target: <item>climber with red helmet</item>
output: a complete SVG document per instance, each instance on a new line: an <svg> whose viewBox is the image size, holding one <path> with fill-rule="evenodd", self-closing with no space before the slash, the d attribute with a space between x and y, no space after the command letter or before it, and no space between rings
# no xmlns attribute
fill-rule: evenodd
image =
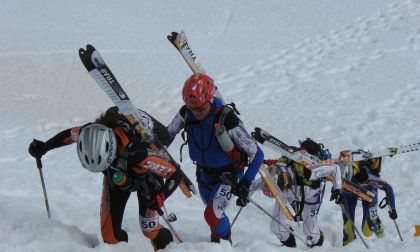
<svg viewBox="0 0 420 252"><path fill-rule="evenodd" d="M236 204L243 207L248 203L248 195L250 185L254 179L264 158L263 153L254 140L244 128L241 121L235 113L234 108L224 104L220 98L215 97L216 88L212 78L204 74L194 74L186 80L182 92L184 104L167 128L172 139L182 130L186 132L190 158L196 165L196 172L199 191L202 199L206 206L204 213L205 219L211 230L211 242L218 242L222 239L231 241L230 223L225 211L232 199L232 193L238 197Z"/></svg>

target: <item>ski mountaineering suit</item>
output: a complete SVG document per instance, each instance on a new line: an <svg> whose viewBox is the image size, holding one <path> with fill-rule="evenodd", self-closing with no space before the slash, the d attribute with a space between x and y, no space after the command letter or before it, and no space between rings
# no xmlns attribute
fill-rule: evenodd
<svg viewBox="0 0 420 252"><path fill-rule="evenodd" d="M139 209L139 224L144 235L150 239L155 250L162 249L173 240L171 232L160 224L159 215L156 210L162 206L164 200L174 192L180 181L180 176L175 167L150 149L148 144L144 142L136 131L125 119L122 115L118 113L116 107L111 107L104 115L119 118L116 122L109 123L97 121L112 129L118 141L117 156L110 168L103 171L104 176L103 183L100 217L102 237L105 243L115 244L121 241L128 241L127 233L121 228L122 220L126 204L132 191L137 194ZM50 150L77 142L81 131L91 123L85 125L64 130L45 142L45 152ZM147 121L147 125L156 135L163 145L169 143L169 135L166 128L159 122L143 111L139 110L140 115ZM115 178L120 176L121 180L116 182ZM155 202L158 198L162 202Z"/></svg>
<svg viewBox="0 0 420 252"><path fill-rule="evenodd" d="M329 177L332 181L334 189L341 189L342 185L341 180L341 174L339 166L335 164L330 164L315 166L308 169L301 164L284 157L274 160L265 160L265 164L270 166L268 168L271 174L276 177L278 176L277 183L279 187L285 195L288 201L296 211L296 213L300 213L303 224L303 230L307 240L307 244L311 246L315 244L322 245L323 240L322 233L317 224L317 218L321 202L321 194L323 193L321 189L321 180ZM279 240L287 246L291 239L291 235L286 228L290 228L289 221L281 210L276 202L273 209L273 216L282 223L283 227L273 220L271 222L270 229L276 235ZM279 174L281 166L287 173L287 181L284 181L283 174ZM263 193L269 197L273 197L270 191L265 187L263 187ZM288 185L284 186L286 182Z"/></svg>
<svg viewBox="0 0 420 252"><path fill-rule="evenodd" d="M186 131L190 158L196 165L196 172L199 191L201 198L206 206L204 213L204 217L210 228L212 236L228 240L230 239L230 223L225 211L229 205L232 199L232 186L221 178L229 178L235 185L239 180L249 186L254 179L263 161L263 153L254 140L241 125L239 119L232 110L225 118L225 126L228 133L235 145L234 149L231 153L223 151L215 135L215 125L218 121L221 111L224 106L220 99L214 98L211 103L211 110L209 115L203 120L196 120L192 112L184 105L168 126L168 130L172 140L183 128ZM249 160L249 167L245 173L243 163L245 154Z"/></svg>
<svg viewBox="0 0 420 252"><path fill-rule="evenodd" d="M380 238L384 236L383 224L382 224L378 214L378 189L385 191L388 203L392 211L389 214L391 219L396 219L397 217L393 187L380 179L380 174L382 162L382 158L376 158L357 162L351 162L352 172L350 179L364 188L372 192L374 195L372 202L362 201L363 212L362 223L362 233L369 238L373 233ZM351 220L355 225L355 212L358 200L357 196L349 192L344 191L343 195L344 197L344 201L348 209ZM353 241L356 237L351 223L343 213L343 245L346 245ZM349 156L354 151L347 151Z"/></svg>

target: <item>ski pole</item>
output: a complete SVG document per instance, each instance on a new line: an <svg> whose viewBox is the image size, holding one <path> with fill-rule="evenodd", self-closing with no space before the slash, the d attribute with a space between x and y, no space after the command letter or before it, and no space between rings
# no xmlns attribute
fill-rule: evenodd
<svg viewBox="0 0 420 252"><path fill-rule="evenodd" d="M177 220L177 215L176 217L175 213L172 212L168 214L167 210L165 205L163 205L163 207L165 214L166 215L169 222L173 222Z"/></svg>
<svg viewBox="0 0 420 252"><path fill-rule="evenodd" d="M398 233L400 240L403 241L402 236L401 234L398 226L396 220L393 220L394 223Z"/></svg>
<svg viewBox="0 0 420 252"><path fill-rule="evenodd" d="M225 183L231 186L232 189L234 186L232 182L227 178L226 177L223 173L220 177L221 180ZM232 228L234 224L240 213L244 207L241 207L239 211L237 213L232 222L230 226L230 228ZM249 194L248 198L248 200L250 196Z"/></svg>
<svg viewBox="0 0 420 252"><path fill-rule="evenodd" d="M323 181L323 187L321 193L320 206L322 204L325 193L326 183L327 182Z"/></svg>
<svg viewBox="0 0 420 252"><path fill-rule="evenodd" d="M41 180L41 182L43 190L44 197L47 213L49 219L51 218L51 214L50 213L48 200L44 180L42 169L42 163L40 158L36 158L37 168L38 168Z"/></svg>
<svg viewBox="0 0 420 252"><path fill-rule="evenodd" d="M274 221L289 232L289 233L293 235L301 241L307 246L310 247L306 242L304 239L297 235L293 229L294 228L288 227L284 225L272 215L261 206L253 200L249 198L248 200L264 213Z"/></svg>
<svg viewBox="0 0 420 252"><path fill-rule="evenodd" d="M245 207L241 207L235 216L230 226L231 230L233 226L239 215L243 209Z"/></svg>
<svg viewBox="0 0 420 252"><path fill-rule="evenodd" d="M374 181L374 185L378 188L384 191L386 196L385 197L379 204L379 208L384 209L387 205L388 207L388 213L390 214L393 212L391 204L395 207L395 202L393 190L391 185L390 185L386 182L379 179L376 179L372 181ZM403 241L399 228L395 219L391 218L391 215L390 217L393 221L400 239L402 241Z"/></svg>
<svg viewBox="0 0 420 252"><path fill-rule="evenodd" d="M258 179L253 181L250 187L249 198L253 195L256 191L261 189L262 181L261 177L258 181ZM239 215L243 209L245 207L240 207L239 211L238 211L233 220L230 226L231 229L237 219Z"/></svg>
<svg viewBox="0 0 420 252"><path fill-rule="evenodd" d="M174 235L177 241L177 243L182 243L182 240L171 224L170 222L164 214L162 210L163 209L158 208L157 211L158 213L163 219L168 226L170 230Z"/></svg>
<svg viewBox="0 0 420 252"><path fill-rule="evenodd" d="M386 192L386 198L390 200L391 200L391 192L394 196L392 188L389 184L386 183L385 190L386 188L385 194ZM399 228L395 219L393 219L394 224L396 228L398 234L401 241L403 241L402 236L400 232ZM391 213L392 212L392 208L390 204L390 202L387 202L389 212ZM395 203L394 204L395 206Z"/></svg>
<svg viewBox="0 0 420 252"><path fill-rule="evenodd" d="M360 238L367 249L369 249L368 245L367 244L361 235L358 229L355 227L353 222L352 219L351 219L346 207L344 204L345 203L340 203L340 208L341 206L342 211L348 219L348 220L351 224L354 230L355 230L357 234Z"/></svg>
<svg viewBox="0 0 420 252"><path fill-rule="evenodd" d="M385 203L386 204L388 205L388 210L390 214L392 211L392 209L390 203L388 201L389 197L388 193L389 195L388 191L387 192L386 190L386 194L387 194L385 198L384 197ZM401 241L403 241L402 236L399 229L398 225L395 219L392 219L396 228L398 234ZM388 189L388 187L387 189L386 187L387 191ZM383 199L381 202L382 203Z"/></svg>

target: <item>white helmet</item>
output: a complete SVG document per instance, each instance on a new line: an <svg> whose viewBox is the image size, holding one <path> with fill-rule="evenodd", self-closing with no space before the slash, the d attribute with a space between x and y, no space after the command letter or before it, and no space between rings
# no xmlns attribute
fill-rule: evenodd
<svg viewBox="0 0 420 252"><path fill-rule="evenodd" d="M100 172L110 167L116 156L117 146L117 142L116 137L112 130L112 129L100 124L91 124L83 128L79 136L79 141L77 147L78 156L83 167L88 170L92 172Z"/></svg>

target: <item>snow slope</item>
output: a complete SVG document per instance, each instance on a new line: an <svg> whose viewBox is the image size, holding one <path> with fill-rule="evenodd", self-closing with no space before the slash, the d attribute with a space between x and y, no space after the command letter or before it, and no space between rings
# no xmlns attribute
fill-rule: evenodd
<svg viewBox="0 0 420 252"><path fill-rule="evenodd" d="M374 148L419 142L420 99L420 0L364 0L342 1L326 0L208 1L157 1L129 0L121 2L107 0L95 1L0 0L0 79L2 83L0 105L0 141L4 147L0 155L0 168L3 173L0 185L0 251L149 251L153 248L139 230L136 200L129 200L122 226L129 233L129 242L112 246L103 243L100 236L99 211L102 177L82 169L73 146L51 151L43 159L44 175L53 219L47 219L39 176L34 159L27 154L27 147L33 138L45 140L64 129L90 121L112 104L86 72L77 55L77 50L89 43L95 45L134 102L167 125L183 103L180 94L183 81L190 75L190 70L165 38L170 32L185 29L190 39L190 44L208 73L214 77L226 100L236 102L247 128L262 127L289 144L297 144L297 140L309 137L324 143L335 156L344 148ZM233 248L226 242L219 245L209 244L209 230L203 218L203 205L198 197L187 199L178 191L168 200L167 209L177 214L179 220L172 224L186 242L172 245L165 251L271 251L286 250L269 231L269 219L251 204L243 211L233 229ZM405 242L400 242L395 229L385 210L379 212L385 227L385 236L382 240L375 237L367 238L372 251L419 251L420 239L413 237L414 224L420 224L420 173L417 152L385 159L382 175L395 188L399 225ZM325 199L320 211L319 224L326 237L324 247L313 249L317 251L359 251L365 249L359 239L346 247L341 247L342 229L340 208ZM270 211L273 202L258 192L253 198ZM195 169L191 162L183 161L184 170L193 178ZM169 149L178 160L179 137ZM233 202L227 214L233 217L238 209ZM361 217L359 208L356 222L360 226ZM297 251L306 249L304 245L298 244ZM276 157L268 149L266 157Z"/></svg>

